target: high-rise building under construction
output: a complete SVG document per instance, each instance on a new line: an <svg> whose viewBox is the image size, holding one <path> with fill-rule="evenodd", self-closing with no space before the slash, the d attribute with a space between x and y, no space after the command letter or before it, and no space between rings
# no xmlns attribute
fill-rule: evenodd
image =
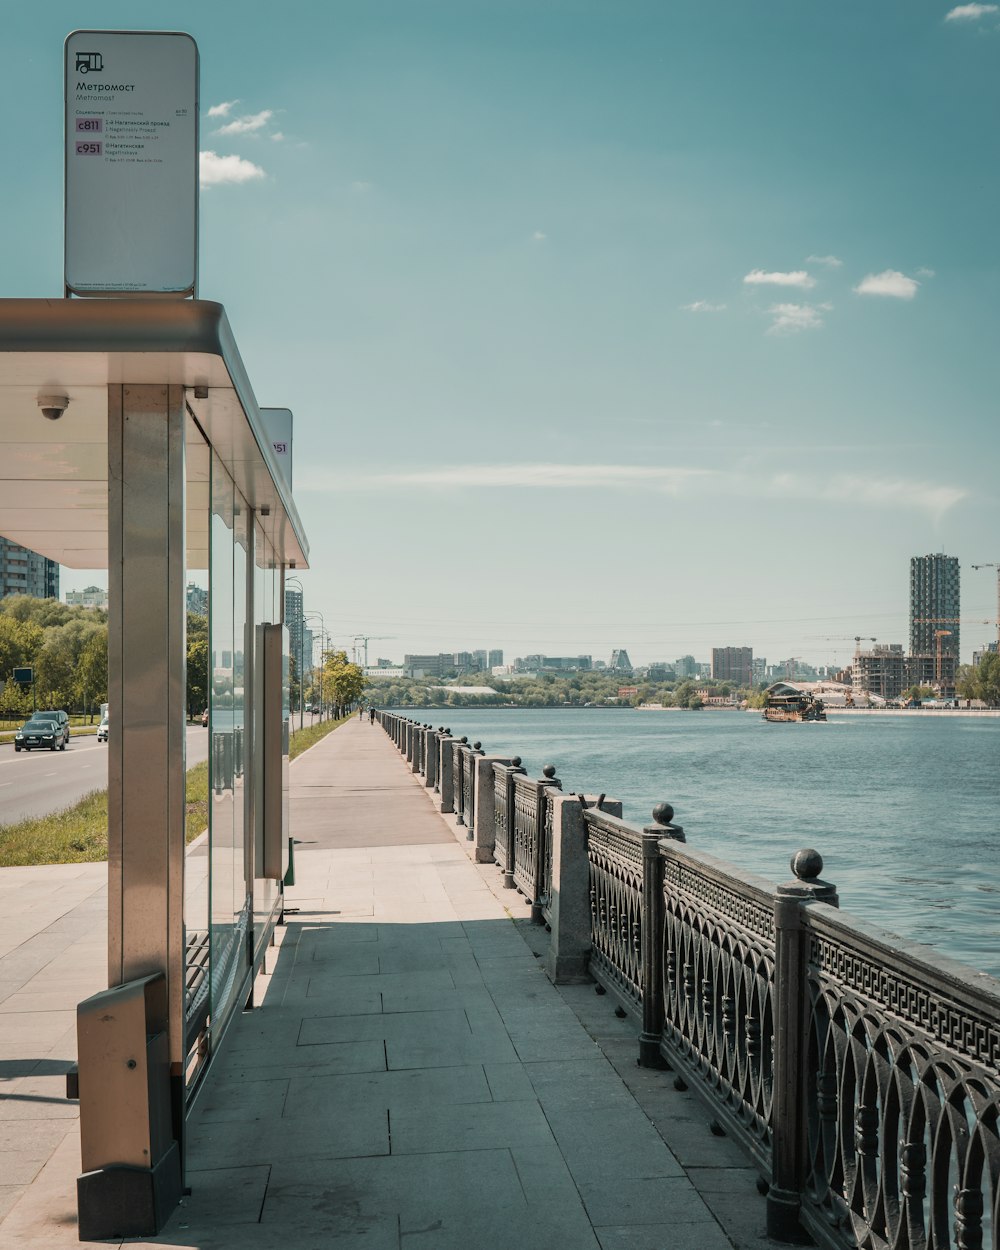
<svg viewBox="0 0 1000 1250"><path fill-rule="evenodd" d="M959 664L960 648L960 575L958 558L939 553L910 558L910 656L936 656L939 642L942 660L949 659L953 670Z"/></svg>

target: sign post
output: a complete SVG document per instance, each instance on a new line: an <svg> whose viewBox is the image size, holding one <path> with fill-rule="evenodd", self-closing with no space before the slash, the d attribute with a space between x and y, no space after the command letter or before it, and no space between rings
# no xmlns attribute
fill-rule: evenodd
<svg viewBox="0 0 1000 1250"><path fill-rule="evenodd" d="M65 294L106 297L184 297L197 294L199 58L195 41L184 33L83 30L68 35L65 46Z"/></svg>

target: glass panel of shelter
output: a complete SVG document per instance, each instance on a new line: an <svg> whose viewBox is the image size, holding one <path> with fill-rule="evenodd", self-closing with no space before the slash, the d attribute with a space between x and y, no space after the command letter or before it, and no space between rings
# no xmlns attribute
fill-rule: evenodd
<svg viewBox="0 0 1000 1250"><path fill-rule="evenodd" d="M211 450L190 415L185 429L186 499L186 561L188 666L186 700L188 719L201 735L200 719L208 698L207 686L209 547L211 488ZM186 966L185 1028L187 1061L186 1070L189 1084L197 1080L206 1052L203 1042L209 1006L209 863L207 838L196 836L203 831L197 830L185 856L184 907ZM193 757L204 758L197 750Z"/></svg>

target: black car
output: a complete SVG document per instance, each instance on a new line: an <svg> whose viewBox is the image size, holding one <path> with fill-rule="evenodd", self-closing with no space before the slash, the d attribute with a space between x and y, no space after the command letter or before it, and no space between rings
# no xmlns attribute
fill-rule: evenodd
<svg viewBox="0 0 1000 1250"><path fill-rule="evenodd" d="M29 751L34 748L44 748L52 750L65 750L69 735L68 725L63 726L56 720L33 717L16 732L14 744L15 752L23 750Z"/></svg>

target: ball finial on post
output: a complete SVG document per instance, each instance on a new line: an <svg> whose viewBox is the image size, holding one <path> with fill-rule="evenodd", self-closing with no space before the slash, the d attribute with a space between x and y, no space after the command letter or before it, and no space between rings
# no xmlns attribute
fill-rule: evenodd
<svg viewBox="0 0 1000 1250"><path fill-rule="evenodd" d="M791 870L798 879L805 881L811 881L819 877L823 868L823 860L821 855L816 849L806 848L796 852L791 856L790 863Z"/></svg>

